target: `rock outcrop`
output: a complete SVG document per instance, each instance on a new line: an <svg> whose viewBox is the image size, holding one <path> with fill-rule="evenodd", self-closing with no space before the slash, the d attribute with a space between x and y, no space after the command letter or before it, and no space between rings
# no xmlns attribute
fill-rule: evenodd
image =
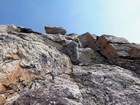
<svg viewBox="0 0 140 105"><path fill-rule="evenodd" d="M140 80L139 76L140 72L140 45L132 43L129 43L129 41L123 38L117 37L110 35L106 35L98 36L88 33L79 36L75 34L66 34L66 30L62 28L56 27L45 27L47 34L40 33L28 28L21 27L13 25L0 25L0 105L139 105L140 101ZM82 44L82 47L75 49L78 56L78 63L73 64L70 58L70 55L67 55L62 52L67 45L67 41L71 41L71 40L78 44ZM74 57L73 54L71 56Z"/></svg>

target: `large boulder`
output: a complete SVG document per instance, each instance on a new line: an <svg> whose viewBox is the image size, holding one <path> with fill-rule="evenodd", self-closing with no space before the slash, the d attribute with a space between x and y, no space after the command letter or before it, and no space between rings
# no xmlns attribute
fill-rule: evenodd
<svg viewBox="0 0 140 105"><path fill-rule="evenodd" d="M112 59L120 57L125 57L123 58L127 57L126 58L130 57L130 55L128 51L131 49L130 44L119 44L113 43L115 44L112 43L107 44L102 50L101 48L101 53L109 59Z"/></svg>
<svg viewBox="0 0 140 105"><path fill-rule="evenodd" d="M113 43L122 44L126 44L130 42L124 38L120 37L118 37L111 35L103 35L99 37L97 42L99 47L104 48L106 46L107 46L108 43Z"/></svg>
<svg viewBox="0 0 140 105"><path fill-rule="evenodd" d="M67 31L63 28L61 27L57 27L49 26L45 26L45 30L47 34L60 34L65 35Z"/></svg>
<svg viewBox="0 0 140 105"><path fill-rule="evenodd" d="M114 64L122 67L125 68L132 70L133 70L138 73L139 73L138 67L139 68L136 62L134 62L138 59L140 59L140 49L139 45L131 43L130 43L124 38L114 36L110 35L102 35L102 36L98 38L97 43L100 48L100 49L99 53L105 57L108 61L110 64Z"/></svg>
<svg viewBox="0 0 140 105"><path fill-rule="evenodd" d="M131 57L135 59L140 59L140 45L134 45L129 51Z"/></svg>
<svg viewBox="0 0 140 105"><path fill-rule="evenodd" d="M110 59L119 58L117 57L126 58L130 57L129 51L131 48L131 44L124 38L114 36L110 35L103 35L99 37L97 41L98 46L101 48L101 51L100 51L102 55L103 55L107 58Z"/></svg>
<svg viewBox="0 0 140 105"><path fill-rule="evenodd" d="M99 49L96 44L97 36L93 34L91 34L88 32L86 33L85 33L79 36L78 37L82 45L82 47L86 48L85 47L91 48L97 51L98 49L99 51Z"/></svg>

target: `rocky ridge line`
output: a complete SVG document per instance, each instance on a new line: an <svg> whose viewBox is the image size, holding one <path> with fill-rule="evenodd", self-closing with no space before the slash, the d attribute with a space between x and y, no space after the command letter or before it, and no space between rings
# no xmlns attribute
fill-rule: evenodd
<svg viewBox="0 0 140 105"><path fill-rule="evenodd" d="M27 104L36 105L98 105L116 105L139 105L140 101L140 81L139 77L140 69L140 45L132 43L123 38L112 36L114 35L107 35L97 36L93 34L87 33L79 36L73 33L71 34L66 34L67 31L61 27L55 27L47 26L45 27L46 33L40 33L28 28L21 27L13 25L0 25L0 105L29 105ZM63 53L64 45L62 45L70 40L79 40L79 45L78 52L79 56L77 65L71 64L71 58L67 55Z"/></svg>

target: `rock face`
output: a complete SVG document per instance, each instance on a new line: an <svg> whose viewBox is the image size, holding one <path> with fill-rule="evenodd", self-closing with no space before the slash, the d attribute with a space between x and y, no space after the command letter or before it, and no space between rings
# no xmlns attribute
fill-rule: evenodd
<svg viewBox="0 0 140 105"><path fill-rule="evenodd" d="M34 78L38 75L36 74L45 75L49 73L53 75L51 76L58 75L59 75L63 73L71 73L71 70L72 66L70 61L68 57L62 53L58 51L54 46L49 45L49 41L44 41L43 36L40 35L35 33L25 33L17 31L16 29L21 27L17 27L12 25L10 26L0 26L1 27L6 27L0 35L0 72L0 90L4 93L10 92L14 90L15 91L17 91L23 85L25 85L31 82L33 78ZM9 33L6 32L7 29ZM6 97L6 93L4 96ZM25 29L27 30L26 32L29 30ZM26 82L24 83L21 82Z"/></svg>
<svg viewBox="0 0 140 105"><path fill-rule="evenodd" d="M140 101L139 98L140 100L140 87L139 82L140 84L139 78L134 73L127 70L119 67L118 66L114 66L99 64L95 64L97 65L87 66L89 67L83 66L84 67L76 66L75 65L73 72L76 78L75 78L77 83L79 87L79 89L83 97L83 105L133 105L138 105Z"/></svg>
<svg viewBox="0 0 140 105"><path fill-rule="evenodd" d="M137 44L133 44L129 43L126 39L109 35L95 36L92 34L88 33L78 36L75 34L66 34L66 30L62 28L56 27L45 27L47 34L40 33L28 28L21 27L13 25L0 25L0 105L139 105L140 101L140 80L139 76L140 72L140 46ZM70 56L63 53L63 51L67 43L66 42L71 40L75 40L75 37L78 38L83 47L77 48L76 52L78 56L79 65L74 65L71 61ZM75 43L80 43L75 41Z"/></svg>

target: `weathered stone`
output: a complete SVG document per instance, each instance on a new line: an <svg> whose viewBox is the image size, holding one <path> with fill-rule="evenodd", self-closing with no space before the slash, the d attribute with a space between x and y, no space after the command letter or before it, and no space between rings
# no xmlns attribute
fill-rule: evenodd
<svg viewBox="0 0 140 105"><path fill-rule="evenodd" d="M128 45L129 44L116 44L110 43L105 46L107 47L104 47L101 51L101 53L109 59L112 59L120 57L127 57L125 58L130 57L129 53L128 52L130 48Z"/></svg>
<svg viewBox="0 0 140 105"><path fill-rule="evenodd" d="M140 95L139 97L140 91L139 92L140 86L139 87L140 82L139 77L135 75L135 73L125 69L121 68L117 66L112 66L108 65L98 64L99 65L85 66L74 66L73 72L81 93L83 97L84 102L83 105L118 105L129 105L133 104L134 105L138 105L140 102Z"/></svg>
<svg viewBox="0 0 140 105"><path fill-rule="evenodd" d="M75 41L78 45L79 48L82 48L82 45L78 37L78 36L75 35L71 36L66 35L65 38L67 40Z"/></svg>
<svg viewBox="0 0 140 105"><path fill-rule="evenodd" d="M34 84L31 89L26 89L28 90L22 92L20 97L18 99L11 103L7 103L7 105L11 105L15 104L26 105L30 104L35 105L39 104L40 105L47 105L45 104L52 105L83 105L83 99L78 86L77 87L77 83L73 81L67 75L63 75L61 76L56 76L53 83L48 80L49 76L46 76L46 80L37 80Z"/></svg>
<svg viewBox="0 0 140 105"><path fill-rule="evenodd" d="M133 60L134 58L135 57L131 56L133 51L135 50L132 51L132 48L134 48L134 44L130 44L126 39L118 37L107 35L103 35L97 39L99 40L97 41L98 45L101 49L100 53L105 57L107 58L109 63L117 65L127 69L134 70L136 70L135 64Z"/></svg>
<svg viewBox="0 0 140 105"><path fill-rule="evenodd" d="M97 42L99 47L103 48L109 44L107 43L112 43L123 44L127 44L130 42L124 38L118 37L116 37L112 35L103 35L99 37Z"/></svg>
<svg viewBox="0 0 140 105"><path fill-rule="evenodd" d="M20 26L21 27L14 25L0 25L0 33L11 33L15 32L26 33L35 33L40 34L40 33L33 30L29 28L25 28Z"/></svg>
<svg viewBox="0 0 140 105"><path fill-rule="evenodd" d="M113 59L109 61L111 65L112 64L113 64L121 67L127 69L134 71L136 71L135 61L131 59L127 58L115 58L117 59Z"/></svg>
<svg viewBox="0 0 140 105"><path fill-rule="evenodd" d="M45 44L47 44L53 46L59 50L60 51L62 51L64 46L62 45L62 41L63 43L65 39L66 40L64 36L60 34L55 35L53 34L47 34L42 36Z"/></svg>
<svg viewBox="0 0 140 105"><path fill-rule="evenodd" d="M64 36L60 34L56 35L52 34L47 34L44 36L42 37L47 37L47 38L52 40L52 41L60 43L59 42L61 43L61 41L64 41L65 39L65 37Z"/></svg>
<svg viewBox="0 0 140 105"><path fill-rule="evenodd" d="M60 34L65 35L66 34L66 30L64 28L60 27L47 26L45 26L45 29L46 33L51 34Z"/></svg>
<svg viewBox="0 0 140 105"><path fill-rule="evenodd" d="M5 29L4 31L0 33L0 86L1 92L3 92L4 97L8 97L19 90L19 88L22 88L28 85L33 80L40 75L42 76L48 73L50 73L54 76L55 75L60 75L64 73L70 74L72 70L72 66L70 61L68 57L64 54L57 50L56 47L51 46L50 43L45 41L43 36L46 36L42 34L32 33L25 33L14 31L16 32L11 32L11 29L10 31ZM49 37L48 40L50 40Z"/></svg>
<svg viewBox="0 0 140 105"><path fill-rule="evenodd" d="M90 65L96 63L103 63L104 62L104 58L92 49L90 48L80 48L78 49L79 53L79 60L81 65Z"/></svg>
<svg viewBox="0 0 140 105"><path fill-rule="evenodd" d="M19 37L18 35L12 34L2 34L0 37L8 37L3 40L0 40L1 44L0 48L2 53L1 52L1 56L4 60L9 61L9 58L12 63L14 59L15 60L18 60L19 58L20 66L22 66L24 68L32 68L29 70L34 71L47 70L48 72L51 71L57 72L58 74L64 72L64 70L68 70L70 73L71 63L70 65L69 59L68 57L61 53L54 47L49 45L49 43L45 44L45 43L47 43L40 39L41 40L40 43L38 39L38 41L33 40L32 37L28 37L32 39L30 41L23 38L24 37L26 37L26 34L23 35L25 36ZM58 67L59 63L61 66L62 67ZM68 64L69 66L69 70L67 68ZM5 62L1 62L2 65ZM34 35L34 36L38 37L35 35ZM54 65L51 64L54 63ZM69 64L66 63L68 63L69 61ZM57 71L58 69L58 73ZM56 65L58 66L55 66Z"/></svg>
<svg viewBox="0 0 140 105"><path fill-rule="evenodd" d="M5 105L9 105L18 99L20 96L18 93L15 93L11 95L7 98L6 103Z"/></svg>
<svg viewBox="0 0 140 105"><path fill-rule="evenodd" d="M31 81L37 76L33 73L28 71L23 68L22 69L19 65L19 61L14 61L12 62L13 61L9 62L8 64L8 62L1 67L0 80L1 85L0 86L0 92L3 92L3 94L6 98L11 95L10 94L10 93L14 93L21 87L28 84L29 82L30 84L30 80ZM5 94L6 93L8 94Z"/></svg>
<svg viewBox="0 0 140 105"><path fill-rule="evenodd" d="M63 53L67 54L70 58L73 64L79 64L78 58L79 59L78 45L75 41L71 40L69 42L69 39L66 43L68 44L64 47L63 52Z"/></svg>
<svg viewBox="0 0 140 105"><path fill-rule="evenodd" d="M136 73L140 75L140 59L136 60L134 60L134 64L135 68L134 70Z"/></svg>
<svg viewBox="0 0 140 105"><path fill-rule="evenodd" d="M93 34L91 34L87 32L88 33L83 34L79 36L78 37L82 45L82 47L88 47L93 49L97 51L98 49L99 51L99 49L96 44L96 42L97 36Z"/></svg>
<svg viewBox="0 0 140 105"><path fill-rule="evenodd" d="M129 52L131 57L136 59L140 59L140 45L136 45L130 49Z"/></svg>
<svg viewBox="0 0 140 105"><path fill-rule="evenodd" d="M20 28L16 27L18 26L12 25L0 25L0 32L2 33L15 32L20 32Z"/></svg>
<svg viewBox="0 0 140 105"><path fill-rule="evenodd" d="M4 105L6 101L6 100L7 99L2 96L0 96L0 105Z"/></svg>
<svg viewBox="0 0 140 105"><path fill-rule="evenodd" d="M89 45L84 47L92 47L90 48L79 48L75 40L76 46L70 47L71 51L76 51L73 55L77 53L79 54L71 59L77 59L82 63L78 66L72 65L70 60L71 58L63 53L62 51L67 42L74 41L73 35L68 36L70 39L67 38L67 35L60 35L63 33L51 34L45 34L39 33L27 28L10 25L4 25L0 27L0 104L11 105L47 105L45 104L52 105L116 105L114 104L123 105L139 105L140 101L140 81L139 77L140 71L140 67L139 48L134 44L130 44L127 40L113 36L108 36L104 35L96 39L92 42L94 38L91 34L88 33L83 37L85 42ZM101 49L96 49L92 44L94 41L94 45L98 44ZM88 40L85 39L88 35ZM89 40L91 36L92 40ZM90 44L87 42L90 41ZM102 64L95 64L100 63Z"/></svg>

